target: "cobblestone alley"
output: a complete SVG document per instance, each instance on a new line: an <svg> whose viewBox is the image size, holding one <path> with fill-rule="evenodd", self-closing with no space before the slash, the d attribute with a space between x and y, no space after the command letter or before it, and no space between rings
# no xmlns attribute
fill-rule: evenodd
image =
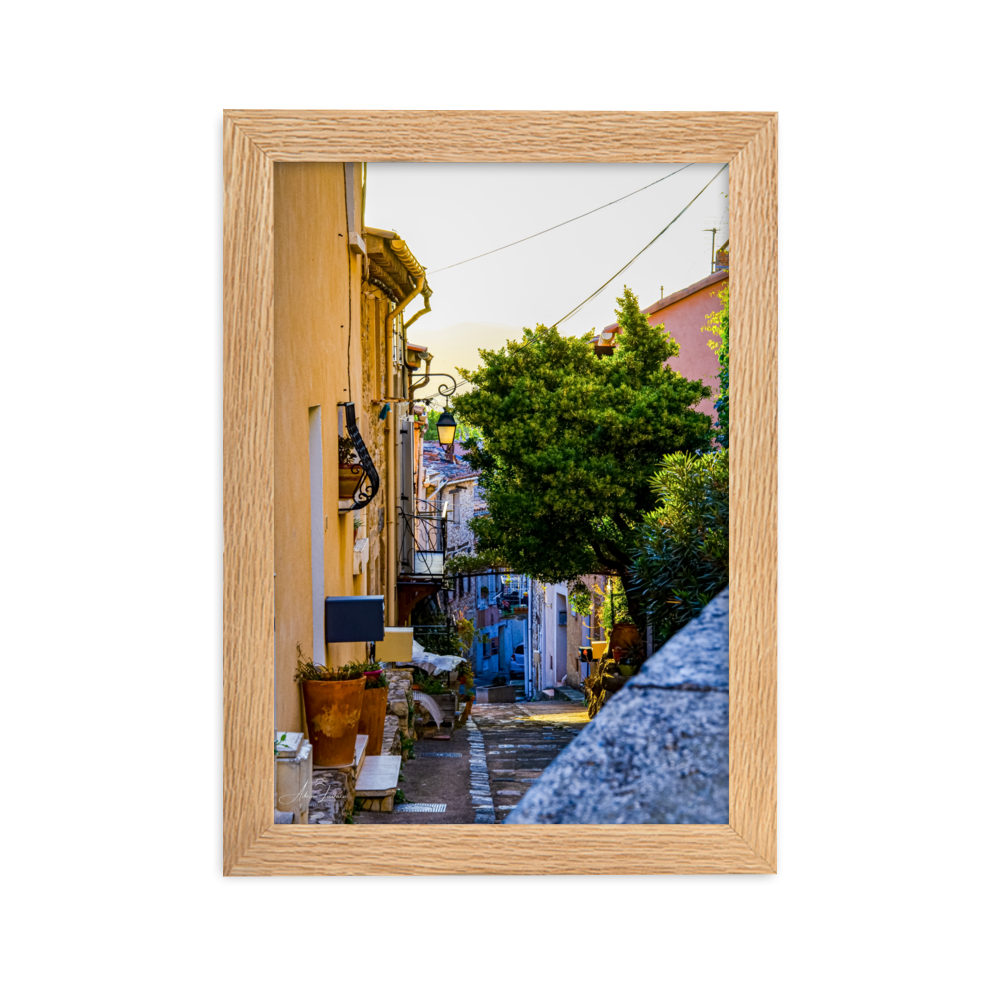
<svg viewBox="0 0 1000 1000"><path fill-rule="evenodd" d="M562 702L529 702L504 705L475 705L468 724L455 730L450 740L438 740L433 726L415 746L416 757L403 765L405 803L396 806L392 813L356 813L356 824L441 823L501 823L531 785L564 748L569 745L589 721L584 706Z"/></svg>

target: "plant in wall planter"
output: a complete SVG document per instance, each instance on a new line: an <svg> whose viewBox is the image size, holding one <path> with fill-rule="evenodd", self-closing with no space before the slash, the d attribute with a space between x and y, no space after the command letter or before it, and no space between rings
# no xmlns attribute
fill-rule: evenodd
<svg viewBox="0 0 1000 1000"><path fill-rule="evenodd" d="M366 680L363 672L367 664L349 663L340 668L317 664L306 658L298 645L298 665L295 678L300 685L307 734L313 748L315 766L332 767L350 765L354 757L355 742L359 728Z"/></svg>
<svg viewBox="0 0 1000 1000"><path fill-rule="evenodd" d="M339 497L343 500L352 499L364 475L364 470L360 464L351 439L346 436L340 436L338 443L339 471Z"/></svg>

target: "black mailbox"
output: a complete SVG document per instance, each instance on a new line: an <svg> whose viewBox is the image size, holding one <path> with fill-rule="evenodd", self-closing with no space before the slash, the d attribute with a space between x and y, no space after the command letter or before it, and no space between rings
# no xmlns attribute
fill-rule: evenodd
<svg viewBox="0 0 1000 1000"><path fill-rule="evenodd" d="M364 596L327 597L325 601L325 639L326 643L363 641L372 642L384 640L385 630L384 595Z"/></svg>

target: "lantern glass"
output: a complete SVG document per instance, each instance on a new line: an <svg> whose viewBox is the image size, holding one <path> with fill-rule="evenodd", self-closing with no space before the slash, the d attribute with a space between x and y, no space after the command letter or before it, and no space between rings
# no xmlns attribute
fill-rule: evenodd
<svg viewBox="0 0 1000 1000"><path fill-rule="evenodd" d="M441 445L447 446L452 445L454 442L457 425L453 416L446 409L442 414L437 423L438 438Z"/></svg>

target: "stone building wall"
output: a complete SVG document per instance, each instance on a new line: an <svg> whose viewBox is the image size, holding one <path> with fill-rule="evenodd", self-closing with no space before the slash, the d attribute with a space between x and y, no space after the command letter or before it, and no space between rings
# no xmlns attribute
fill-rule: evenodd
<svg viewBox="0 0 1000 1000"><path fill-rule="evenodd" d="M529 624L531 638L530 647L532 651L531 662L527 664L527 669L532 671L533 685L535 692L540 688L542 680L541 670L534 667L534 652L541 652L544 623L545 598L543 586L536 579L531 579L530 584L531 593L530 606L531 612Z"/></svg>
<svg viewBox="0 0 1000 1000"><path fill-rule="evenodd" d="M388 668L389 686L387 705L387 715L393 715L398 721L398 729L400 737L412 738L413 708L412 686L413 668Z"/></svg>
<svg viewBox="0 0 1000 1000"><path fill-rule="evenodd" d="M469 525L473 515L475 481L458 482L453 486L446 486L443 492L446 499L452 506L448 527L448 549L451 554L463 551L471 551L474 541Z"/></svg>
<svg viewBox="0 0 1000 1000"><path fill-rule="evenodd" d="M567 617L567 663L566 686L580 690L582 686L582 681L579 648L584 645L582 624L584 617L569 607Z"/></svg>
<svg viewBox="0 0 1000 1000"><path fill-rule="evenodd" d="M387 431L392 425L389 419L379 419L384 391L385 367L385 321L393 305L383 291L367 282L361 282L362 397L357 407L359 422L364 415L364 423L360 424L365 441L381 481L379 492L371 503L359 512L366 530L368 541L367 585L365 592L369 594L386 594L386 576L387 562L383 552L386 536L387 508Z"/></svg>

